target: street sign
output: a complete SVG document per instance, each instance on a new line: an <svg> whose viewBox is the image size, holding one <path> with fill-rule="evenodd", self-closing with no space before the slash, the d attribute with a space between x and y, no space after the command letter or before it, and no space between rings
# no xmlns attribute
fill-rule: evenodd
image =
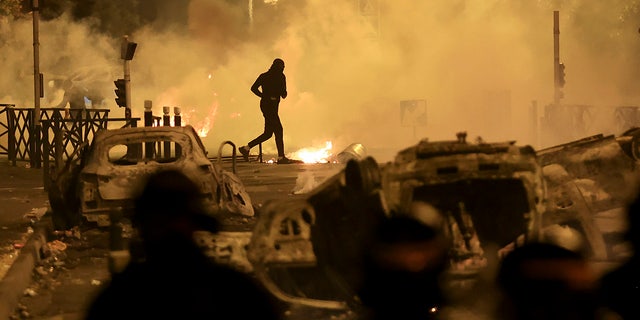
<svg viewBox="0 0 640 320"><path fill-rule="evenodd" d="M401 126L406 127L427 126L427 115L426 100L422 99L417 100L406 100L400 101L400 114Z"/></svg>

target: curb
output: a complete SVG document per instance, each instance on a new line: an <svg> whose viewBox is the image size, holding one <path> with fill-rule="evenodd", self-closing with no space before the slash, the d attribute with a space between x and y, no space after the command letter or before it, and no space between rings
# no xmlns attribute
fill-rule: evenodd
<svg viewBox="0 0 640 320"><path fill-rule="evenodd" d="M46 238L47 226L46 222L41 220L34 225L34 231L28 239L24 247L19 252L18 256L9 269L4 277L0 282L0 319L9 319L14 313L18 305L20 297L22 297L24 290L28 288L32 281L33 271L36 266L42 259L43 247L46 246Z"/></svg>

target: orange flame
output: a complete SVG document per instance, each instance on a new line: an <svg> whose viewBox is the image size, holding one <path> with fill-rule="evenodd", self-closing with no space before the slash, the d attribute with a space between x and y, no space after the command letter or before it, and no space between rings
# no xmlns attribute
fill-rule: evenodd
<svg viewBox="0 0 640 320"><path fill-rule="evenodd" d="M199 136L203 138L207 136L212 127L215 117L217 113L217 103L213 103L215 104L209 109L209 114L199 121L192 121L193 117L194 119L196 110L192 109L188 112L184 114L183 119L183 124L189 124L194 127Z"/></svg>
<svg viewBox="0 0 640 320"><path fill-rule="evenodd" d="M332 153L332 141L327 141L324 147L313 147L303 148L292 153L290 158L295 159L299 159L306 163L328 163L331 157Z"/></svg>

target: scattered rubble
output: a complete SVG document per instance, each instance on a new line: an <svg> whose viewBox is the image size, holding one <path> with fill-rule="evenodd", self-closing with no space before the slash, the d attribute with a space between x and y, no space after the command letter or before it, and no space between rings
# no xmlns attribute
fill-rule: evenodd
<svg viewBox="0 0 640 320"><path fill-rule="evenodd" d="M106 255L109 249L104 244L108 237L103 230L92 229L84 230L77 229L52 232L47 243L43 245L41 258L33 271L33 279L30 287L25 290L19 301L20 304L11 317L11 319L20 320L38 318L48 318L52 316L51 312L56 312L42 306L43 301L50 299L52 295L73 295L75 290L79 287L89 287L98 288L109 278ZM96 265L90 268L86 272L83 261L92 261ZM76 297L69 296L64 299L89 299L83 295ZM70 271L81 266L81 274L73 273Z"/></svg>
<svg viewBox="0 0 640 320"><path fill-rule="evenodd" d="M36 291L35 290L31 288L27 288L27 290L26 288L23 294L26 296L28 296L32 297L37 295Z"/></svg>

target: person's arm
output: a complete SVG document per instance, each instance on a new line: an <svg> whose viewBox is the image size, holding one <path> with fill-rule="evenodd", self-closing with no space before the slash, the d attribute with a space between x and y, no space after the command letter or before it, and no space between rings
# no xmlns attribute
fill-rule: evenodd
<svg viewBox="0 0 640 320"><path fill-rule="evenodd" d="M283 73L283 90L281 96L284 100L287 96L286 81L286 77Z"/></svg>
<svg viewBox="0 0 640 320"><path fill-rule="evenodd" d="M261 74L255 81L251 87L251 91L256 95L261 98L262 98L262 93L259 89L259 88L262 84L263 79L263 75Z"/></svg>
<svg viewBox="0 0 640 320"><path fill-rule="evenodd" d="M69 97L67 91L65 91L63 95L63 98L61 102L53 108L65 108L67 104L69 101Z"/></svg>

